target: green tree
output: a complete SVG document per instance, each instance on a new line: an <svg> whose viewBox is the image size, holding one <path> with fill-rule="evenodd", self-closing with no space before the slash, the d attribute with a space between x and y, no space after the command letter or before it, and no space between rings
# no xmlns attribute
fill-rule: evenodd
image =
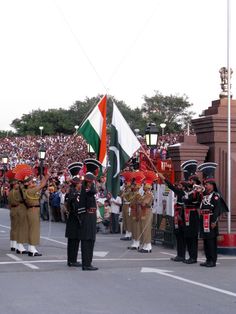
<svg viewBox="0 0 236 314"><path fill-rule="evenodd" d="M187 96L163 96L160 92L155 92L155 95L151 97L144 96L144 103L141 108L132 109L122 101L116 99L112 96L108 95L107 112L107 120L108 130L112 118L113 103L114 101L132 130L139 129L141 134L144 134L145 129L148 122L155 122L158 127L163 122L167 123L166 132L177 132L183 129L187 123L189 123L192 117L192 112L187 110L192 106L188 101ZM21 118L17 118L13 120L11 125L16 131L16 135L40 135L39 126L43 126L43 135L67 134L71 134L75 131L74 126L76 125L80 125L96 105L102 96L100 95L91 98L87 98L83 101L76 101L68 110L60 108L56 109L42 110L38 109L33 111L28 114L23 114ZM0 135L4 136L5 132L1 132Z"/></svg>
<svg viewBox="0 0 236 314"><path fill-rule="evenodd" d="M17 119L13 120L11 126L15 129L17 134L22 135L40 135L39 125L44 127L43 132L44 135L51 135L60 133L69 134L73 132L73 125L70 120L70 112L67 110L59 108L61 109L50 109L46 111L38 109L28 114L23 114L21 119Z"/></svg>
<svg viewBox="0 0 236 314"><path fill-rule="evenodd" d="M154 122L159 127L161 123L166 123L166 132L178 132L186 128L186 123L189 123L194 113L188 110L193 105L188 101L188 97L185 95L181 96L171 95L167 96L163 96L159 91L155 91L155 95L151 97L144 96L144 100L145 102L142 106L141 110L143 114L147 121Z"/></svg>

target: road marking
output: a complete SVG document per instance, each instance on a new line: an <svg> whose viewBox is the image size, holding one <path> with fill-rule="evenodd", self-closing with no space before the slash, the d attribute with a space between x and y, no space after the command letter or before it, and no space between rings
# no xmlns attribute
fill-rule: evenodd
<svg viewBox="0 0 236 314"><path fill-rule="evenodd" d="M47 237L45 237L41 236L42 239L46 240L60 244L65 245L63 246L67 246L67 243L63 242ZM93 254L95 256L100 257L104 257L110 252L106 251L94 251ZM78 252L81 253L81 251Z"/></svg>
<svg viewBox="0 0 236 314"><path fill-rule="evenodd" d="M0 227L6 228L9 229L11 228L9 226L1 225L0 223Z"/></svg>
<svg viewBox="0 0 236 314"><path fill-rule="evenodd" d="M104 261L108 262L113 261L121 261L125 262L130 261L160 261L167 260L164 258L135 258L125 258L127 259L119 258L104 258L106 259L93 258L93 261L100 261L104 262ZM38 260L30 261L31 264L44 263L65 263L67 262L66 258L65 260L61 260L55 259L57 260ZM25 261L11 254L6 254L10 257L12 257L8 255L10 255L14 256L15 261L13 262L8 261L0 262L0 265L12 264L29 263L28 261Z"/></svg>
<svg viewBox="0 0 236 314"><path fill-rule="evenodd" d="M141 270L142 273L156 273L165 276L182 281L187 283L205 288L211 290L221 293L226 294L231 296L236 297L236 293L226 290L221 289L208 285L194 281L178 276L168 273L168 271L162 269L148 268L143 267Z"/></svg>
<svg viewBox="0 0 236 314"><path fill-rule="evenodd" d="M24 261L20 258L12 254L6 254L6 255L16 261L21 263L26 266L32 269L38 269L40 268L36 266L30 263L31 262Z"/></svg>
<svg viewBox="0 0 236 314"><path fill-rule="evenodd" d="M161 251L160 253L166 255L173 256L177 255L175 254L164 252Z"/></svg>

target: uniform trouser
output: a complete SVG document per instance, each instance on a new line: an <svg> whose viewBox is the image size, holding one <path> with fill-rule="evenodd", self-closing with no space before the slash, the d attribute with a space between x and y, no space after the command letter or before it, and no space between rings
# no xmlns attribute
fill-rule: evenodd
<svg viewBox="0 0 236 314"><path fill-rule="evenodd" d="M69 262L73 263L77 262L77 258L79 247L80 240L78 239L72 239L68 238L67 245L67 262Z"/></svg>
<svg viewBox="0 0 236 314"><path fill-rule="evenodd" d="M128 232L132 232L132 220L131 216L129 212L129 206L128 204L124 204L122 208L123 225L124 230Z"/></svg>
<svg viewBox="0 0 236 314"><path fill-rule="evenodd" d="M186 243L184 235L184 231L180 229L180 230L177 231L175 235L176 237L177 255L179 257L185 258L186 248Z"/></svg>
<svg viewBox="0 0 236 314"><path fill-rule="evenodd" d="M140 228L141 240L142 244L146 244L151 243L151 239L152 225L152 218L153 216L152 211L151 209L147 209L145 213L145 216L141 217L140 224Z"/></svg>
<svg viewBox="0 0 236 314"><path fill-rule="evenodd" d="M215 238L205 239L203 240L204 246L204 250L207 262L211 262L216 263L217 259L217 237L213 237Z"/></svg>
<svg viewBox="0 0 236 314"><path fill-rule="evenodd" d="M90 240L81 240L81 245L82 261L82 265L83 267L87 267L91 266L92 261L93 257L93 252L95 240L88 239Z"/></svg>
<svg viewBox="0 0 236 314"><path fill-rule="evenodd" d="M194 260L197 260L198 252L198 236L194 236L196 237L186 237L185 239L187 248L189 255L190 258Z"/></svg>
<svg viewBox="0 0 236 314"><path fill-rule="evenodd" d="M38 245L40 242L40 208L38 207L34 207L32 208L28 208L27 213L28 222L29 230L29 242L27 242L31 245Z"/></svg>
<svg viewBox="0 0 236 314"><path fill-rule="evenodd" d="M141 231L140 225L140 221L133 217L132 220L132 236L133 240L138 241L140 241L141 232L140 229Z"/></svg>
<svg viewBox="0 0 236 314"><path fill-rule="evenodd" d="M20 243L28 243L29 241L29 225L27 216L28 210L24 205L19 205L21 206L17 207L18 222L17 235L17 242Z"/></svg>
<svg viewBox="0 0 236 314"><path fill-rule="evenodd" d="M10 222L11 226L10 231L10 240L13 241L17 241L17 235L18 221L17 212L17 208L11 208L10 213Z"/></svg>

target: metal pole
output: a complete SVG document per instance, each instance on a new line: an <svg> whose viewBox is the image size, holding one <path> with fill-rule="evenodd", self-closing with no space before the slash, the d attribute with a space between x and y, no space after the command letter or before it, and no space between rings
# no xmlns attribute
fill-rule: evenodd
<svg viewBox="0 0 236 314"><path fill-rule="evenodd" d="M41 159L40 162L40 182L42 180L43 172L43 159Z"/></svg>
<svg viewBox="0 0 236 314"><path fill-rule="evenodd" d="M230 57L230 26L231 22L230 17L230 0L227 0L227 64L228 74L227 72L228 78L228 88L227 86L228 92L228 99L227 97L228 103L228 121L227 132L228 138L227 136L228 146L228 151L227 158L228 156L227 165L227 183L228 188L227 192L227 199L229 212L228 213L228 227L227 229L229 234L231 231L231 78Z"/></svg>

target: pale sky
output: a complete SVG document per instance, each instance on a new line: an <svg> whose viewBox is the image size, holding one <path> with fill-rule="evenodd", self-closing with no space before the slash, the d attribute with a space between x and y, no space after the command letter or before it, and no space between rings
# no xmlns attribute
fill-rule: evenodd
<svg viewBox="0 0 236 314"><path fill-rule="evenodd" d="M132 108L142 106L144 95L153 96L156 89L165 95L176 94L181 95L186 94L193 105L192 109L198 114L211 105L211 101L219 98L220 88L219 68L227 65L227 0L37 0L0 0L0 94L1 118L0 130L9 130L12 120L37 109L62 108L68 109L76 101L106 93L110 94L123 101ZM231 0L231 67L234 71L232 79L232 92L235 99L236 97L236 2Z"/></svg>

